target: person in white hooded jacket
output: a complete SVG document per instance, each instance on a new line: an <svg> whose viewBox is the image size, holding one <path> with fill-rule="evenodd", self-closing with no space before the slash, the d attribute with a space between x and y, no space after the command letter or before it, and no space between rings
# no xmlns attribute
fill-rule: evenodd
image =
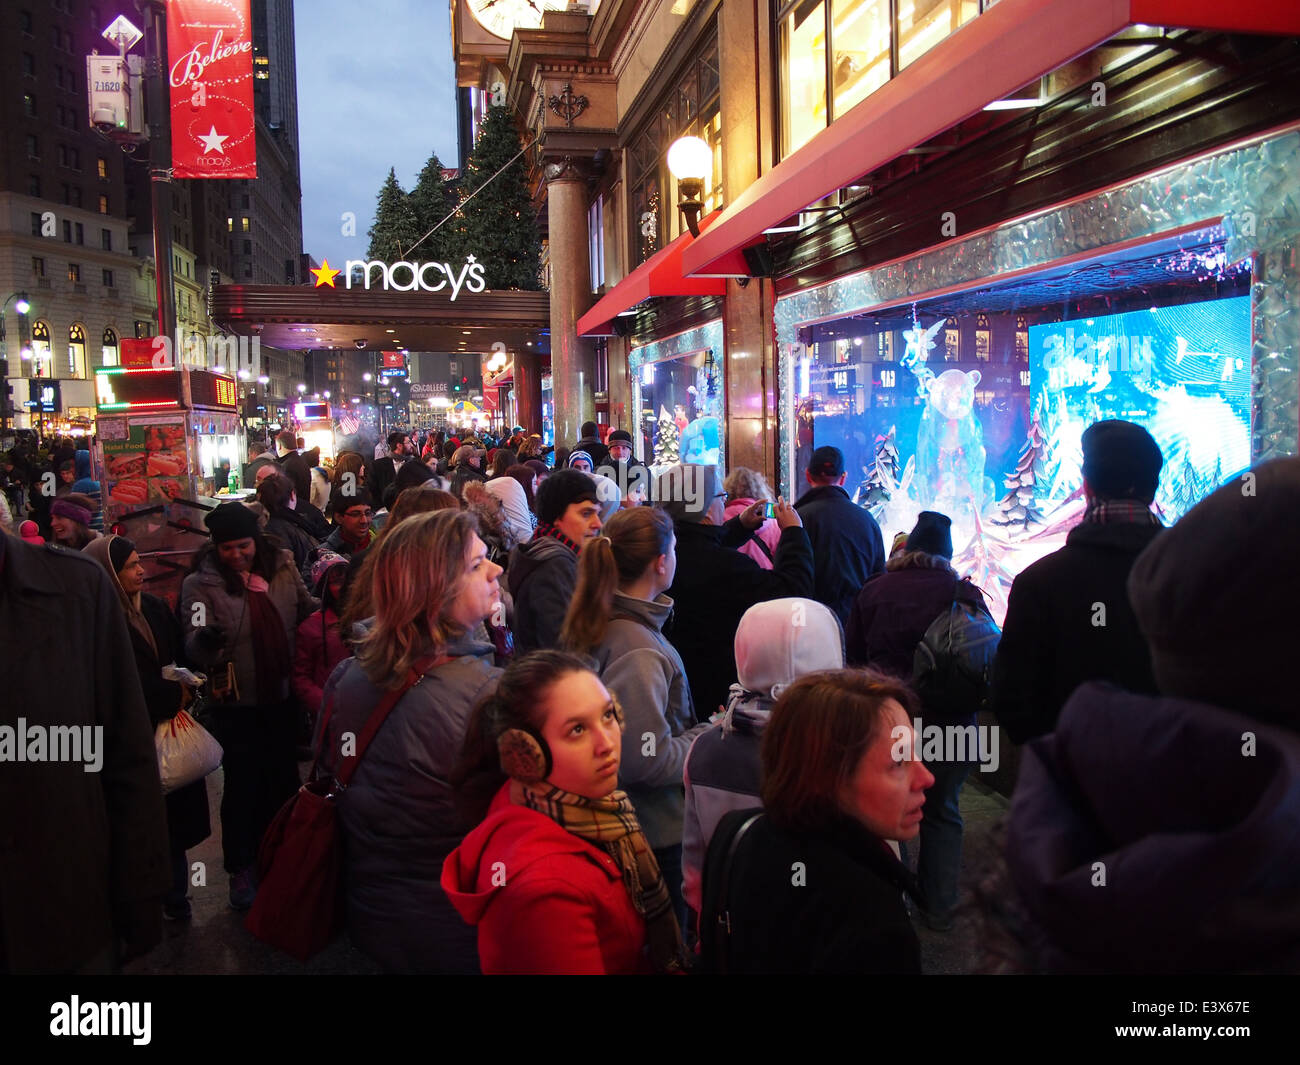
<svg viewBox="0 0 1300 1065"><path fill-rule="evenodd" d="M782 598L756 604L743 613L734 641L739 682L731 685L726 709L719 722L696 739L687 756L684 772L685 794L682 864L684 898L693 915L699 914L702 900L702 872L709 843L720 820L731 811L762 806L760 783L760 750L762 735L772 707L783 690L805 673L844 668L844 636L836 615L826 606L807 598Z"/></svg>

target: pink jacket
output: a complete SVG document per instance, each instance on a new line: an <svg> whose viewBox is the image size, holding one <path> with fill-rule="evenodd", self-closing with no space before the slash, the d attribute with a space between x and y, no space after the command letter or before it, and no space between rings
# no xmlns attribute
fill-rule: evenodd
<svg viewBox="0 0 1300 1065"><path fill-rule="evenodd" d="M300 704L314 719L321 707L325 683L339 662L351 656L351 651L339 635L339 620L334 611L323 608L308 616L298 627L291 690Z"/></svg>
<svg viewBox="0 0 1300 1065"><path fill-rule="evenodd" d="M775 554L781 531L775 519L768 518L758 529L753 540L746 543L739 550L754 560L761 568L769 570L773 568L772 558ZM729 500L725 510L725 517L728 521L753 504L756 500L744 497ZM770 555L764 552L755 540L761 540L768 548Z"/></svg>

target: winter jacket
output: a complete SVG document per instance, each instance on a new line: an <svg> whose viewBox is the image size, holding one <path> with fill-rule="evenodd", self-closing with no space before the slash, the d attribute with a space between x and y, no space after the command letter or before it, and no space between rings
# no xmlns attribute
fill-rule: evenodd
<svg viewBox="0 0 1300 1065"><path fill-rule="evenodd" d="M293 556L295 565L301 573L308 565L308 560L318 543L305 529L303 524L291 509L282 508L269 517L264 532L280 540L280 545L289 550Z"/></svg>
<svg viewBox="0 0 1300 1065"><path fill-rule="evenodd" d="M507 549L526 543L531 539L534 529L534 520L528 507L527 499L522 485L512 477L502 475L486 482L485 489L500 500L504 508L506 521L505 530L508 536Z"/></svg>
<svg viewBox="0 0 1300 1065"><path fill-rule="evenodd" d="M342 528L337 525L322 546L339 555L350 560L356 558L359 562L375 539L376 535L373 529L369 530L369 538L366 547L356 550L351 543L344 538Z"/></svg>
<svg viewBox="0 0 1300 1065"><path fill-rule="evenodd" d="M677 542L675 582L666 592L674 601L674 623L667 635L683 661L697 718L705 720L720 708L737 676L733 642L740 618L753 603L779 598L811 596L813 585L813 558L807 534L799 526L784 530L779 541L773 571L766 571L734 549L749 540L749 532L736 518L719 527L679 520L675 525Z"/></svg>
<svg viewBox="0 0 1300 1065"><path fill-rule="evenodd" d="M577 554L553 537L539 537L517 547L511 552L507 569L507 585L514 602L513 634L516 654L521 655L533 650L557 647L564 618L577 585Z"/></svg>
<svg viewBox="0 0 1300 1065"><path fill-rule="evenodd" d="M684 804L683 769L692 741L707 725L696 726L689 687L679 654L661 631L674 610L672 600L662 594L654 603L615 593L613 615L601 645L593 650L603 683L619 700L625 715L619 783L632 801L644 832L652 848L667 848L681 843Z"/></svg>
<svg viewBox="0 0 1300 1065"><path fill-rule="evenodd" d="M492 646L465 636L447 647L452 660L433 669L397 703L364 755L337 807L345 844L345 884L348 929L353 942L391 973L477 972L474 933L458 918L438 884L444 859L459 843L465 830L448 777L458 760L473 706L494 688L502 671L492 665ZM327 683L324 698L332 713L321 761L335 772L342 732L359 734L384 693L370 681L355 658L339 664Z"/></svg>
<svg viewBox="0 0 1300 1065"><path fill-rule="evenodd" d="M609 464L608 449L607 445L601 442L598 437L589 437L579 441L572 450L585 452L591 457L594 471L603 466Z"/></svg>
<svg viewBox="0 0 1300 1065"><path fill-rule="evenodd" d="M292 512L297 518L299 527L317 542L322 541L330 535L333 528L320 509L300 496L297 500Z"/></svg>
<svg viewBox="0 0 1300 1065"><path fill-rule="evenodd" d="M1008 823L1007 854L1011 876L1036 928L1045 936L1041 961L1049 971L1152 973L1296 972L1300 966L1300 837L1300 735L1248 715L1189 700L1131 694L1106 683L1081 685L1064 706L1054 733L1032 742L1024 752Z"/></svg>
<svg viewBox="0 0 1300 1065"><path fill-rule="evenodd" d="M94 479L90 452L86 450L77 450L74 457L74 471L77 478L71 486L71 492L85 494L93 500L95 504L89 528L102 534L104 526L101 487L100 482Z"/></svg>
<svg viewBox="0 0 1300 1065"><path fill-rule="evenodd" d="M767 815L755 822L739 844L730 871L731 972L738 974L891 974L920 972L920 946L904 905L904 891L915 895L913 878L884 842L849 817L839 817L816 833L795 834L781 831Z"/></svg>
<svg viewBox="0 0 1300 1065"><path fill-rule="evenodd" d="M106 571L90 557L50 545L34 546L0 533L0 645L22 651L5 655L0 725L15 738L20 719L35 724L104 729L95 749L103 760L98 772L85 772L87 762L73 760L42 762L6 760L0 767L0 971L68 973L100 957L129 924L143 929L152 920L160 935L160 900L171 885L167 830L152 729L133 658L127 622Z"/></svg>
<svg viewBox="0 0 1300 1065"><path fill-rule="evenodd" d="M646 938L644 922L633 906L618 867L608 853L567 831L542 813L510 803L508 782L494 799L487 818L450 854L442 868L441 887L464 920L477 928L478 955L484 974L630 974L651 972L643 948Z"/></svg>
<svg viewBox="0 0 1300 1065"><path fill-rule="evenodd" d="M1013 742L1020 743L1053 730L1062 707L1078 685L1088 680L1107 680L1130 691L1152 694L1156 692L1148 648L1127 597L1127 579L1138 554L1163 531L1160 526L1128 523L1109 524L1084 522L1070 531L1064 547L1027 567L1014 580L993 673L992 708Z"/></svg>
<svg viewBox="0 0 1300 1065"><path fill-rule="evenodd" d="M683 895L689 908L698 914L701 908L703 867L708 846L721 819L732 811L761 807L761 741L774 699L748 691L738 685L732 685L726 713L723 720L698 736L689 752L683 772L686 797L683 827Z"/></svg>
<svg viewBox="0 0 1300 1065"><path fill-rule="evenodd" d="M451 480L451 492L463 502L463 492L465 484L470 481L486 482L487 478L485 473L478 468L468 463L463 463L453 468Z"/></svg>
<svg viewBox="0 0 1300 1065"><path fill-rule="evenodd" d="M868 580L854 602L846 632L846 661L849 666L871 667L908 681L912 679L915 652L930 625L941 615L951 609L959 582L956 574L947 569L917 567L890 571L873 576ZM980 591L968 582L963 587L964 596L987 607Z"/></svg>
<svg viewBox="0 0 1300 1065"><path fill-rule="evenodd" d="M777 545L779 541L781 530L774 518L767 518L754 534L752 539L740 546L739 550L752 559L763 569L768 570L772 569ZM727 520L737 517L757 501L751 498L737 497L729 501L725 509L725 516Z"/></svg>
<svg viewBox="0 0 1300 1065"><path fill-rule="evenodd" d="M868 511L854 504L843 488L835 485L812 487L796 504L812 546L815 574L815 590L812 597L830 607L840 620L842 626L846 626L855 597L870 577L884 570L886 557L880 528Z"/></svg>
<svg viewBox="0 0 1300 1065"><path fill-rule="evenodd" d="M324 687L334 669L342 660L351 656L352 650L344 641L339 631L339 618L333 609L323 607L307 618L298 626L292 679L293 694L301 707L314 719L321 709Z"/></svg>
<svg viewBox="0 0 1300 1065"><path fill-rule="evenodd" d="M186 621L185 650L187 658L211 677L233 659L241 704L255 705L257 688L251 622L245 595L232 596L227 592L224 578L218 570L213 552L205 557L196 571L186 576L182 584L180 617ZM308 592L289 552L283 549L279 554L279 565L269 585L268 595L281 617L291 657L299 623L320 605ZM206 626L218 626L225 631L220 647L200 639L202 627L190 623L196 616L194 607L201 602ZM290 695L289 675L281 679L281 700Z"/></svg>

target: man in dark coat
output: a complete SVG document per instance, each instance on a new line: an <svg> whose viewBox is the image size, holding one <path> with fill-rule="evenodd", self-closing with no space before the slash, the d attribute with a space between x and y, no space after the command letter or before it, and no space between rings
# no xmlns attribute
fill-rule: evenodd
<svg viewBox="0 0 1300 1065"><path fill-rule="evenodd" d="M834 446L822 446L815 450L805 477L811 488L795 503L812 546L815 574L813 598L832 608L843 626L847 625L854 600L868 578L884 571L886 557L880 528L867 510L854 504L843 487L847 476L842 452Z"/></svg>
<svg viewBox="0 0 1300 1065"><path fill-rule="evenodd" d="M52 546L33 547L16 538L0 535L0 643L16 652L5 657L5 697L0 704L0 972L110 973L121 960L144 953L161 939L162 899L170 886L168 836L153 737L123 613L106 572L89 557ZM64 729L60 746L80 754L49 762L58 727ZM31 728L39 726L48 737L36 759ZM16 746L22 744L26 758L18 762Z"/></svg>
<svg viewBox="0 0 1300 1065"><path fill-rule="evenodd" d="M1160 695L1138 695L1101 683L1085 683L1067 700L1054 733L1030 743L1025 752L1008 824L1007 853L1011 877L1029 917L1026 939L1043 944L1037 962L1046 972L1294 973L1300 969L1300 763L1300 704L1288 665L1295 657L1300 572L1266 547L1292 542L1300 522L1300 457L1265 462L1219 488L1151 542L1132 565L1127 588ZM1097 886L1101 867L1108 873L1105 887Z"/></svg>
<svg viewBox="0 0 1300 1065"><path fill-rule="evenodd" d="M1156 692L1147 645L1129 602L1126 585L1134 560L1164 530L1151 510L1164 457L1148 431L1130 422L1110 420L1089 425L1082 436L1084 490L1089 504L1082 522L1069 533L1064 547L1027 567L1013 582L993 675L992 708L1013 742L1022 743L1053 730L1065 701L1084 680L1106 680L1134 692L1150 694Z"/></svg>
<svg viewBox="0 0 1300 1065"><path fill-rule="evenodd" d="M598 424L593 421L587 421L581 427L582 438L571 450L587 452L591 457L593 465L593 471L608 463L609 453L608 447L600 440Z"/></svg>
<svg viewBox="0 0 1300 1065"><path fill-rule="evenodd" d="M557 647L564 618L577 585L577 559L583 544L600 533L601 523L596 481L578 470L560 470L550 475L539 488L536 499L538 526L529 542L513 548L507 569L508 587L514 602L513 632L516 654Z"/></svg>
<svg viewBox="0 0 1300 1065"><path fill-rule="evenodd" d="M743 613L756 603L780 598L812 596L814 557L797 510L780 500L775 515L781 533L771 570L765 570L738 550L763 523L763 502L724 522L725 497L717 469L711 466L676 465L663 472L655 485L655 501L673 516L676 535L676 569L672 586L665 592L674 602L674 616L666 633L683 661L697 718L705 721L726 702L729 688L738 679L733 641Z"/></svg>
<svg viewBox="0 0 1300 1065"><path fill-rule="evenodd" d="M387 488L395 482L397 473L405 462L414 455L414 446L408 434L400 432L391 432L387 439L389 455L376 459L370 472L368 483L377 505L381 505Z"/></svg>

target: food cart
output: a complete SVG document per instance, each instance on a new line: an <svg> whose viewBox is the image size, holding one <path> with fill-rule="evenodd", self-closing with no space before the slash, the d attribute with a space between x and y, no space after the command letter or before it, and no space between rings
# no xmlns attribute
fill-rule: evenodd
<svg viewBox="0 0 1300 1065"><path fill-rule="evenodd" d="M297 426L296 433L304 440L303 453L319 447L321 463L332 462L336 455L335 442L335 425L331 412L330 403L322 401L304 401L294 404L294 418Z"/></svg>
<svg viewBox="0 0 1300 1065"><path fill-rule="evenodd" d="M116 367L96 371L98 441L95 455L104 509L105 526L133 540L145 566L150 591L174 599L183 573L205 534L204 513L222 501L251 494L240 487L238 479L245 450L244 433L237 413L238 391L234 377L202 369L165 369Z"/></svg>

